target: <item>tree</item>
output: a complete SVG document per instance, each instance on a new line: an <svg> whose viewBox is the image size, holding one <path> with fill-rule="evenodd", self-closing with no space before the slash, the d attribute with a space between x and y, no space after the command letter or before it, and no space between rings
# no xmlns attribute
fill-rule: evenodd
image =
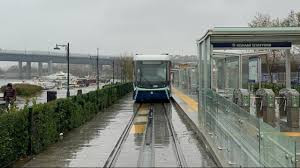
<svg viewBox="0 0 300 168"><path fill-rule="evenodd" d="M120 57L120 63L121 75L121 79L123 82L132 81L133 77L133 56L126 53L124 54Z"/></svg>
<svg viewBox="0 0 300 168"><path fill-rule="evenodd" d="M300 25L300 12L296 12L292 10L290 12L287 17L282 19L278 18L272 19L270 15L266 14L258 13L257 14L252 21L251 21L247 24L251 27L299 27Z"/></svg>
<svg viewBox="0 0 300 168"><path fill-rule="evenodd" d="M251 27L300 27L300 12L295 12L291 10L287 17L282 19L278 18L272 19L270 15L266 14L259 13L255 16L253 20L247 24ZM276 62L276 60L279 60L285 57L286 53L279 50L270 50L268 54L266 55L265 60L270 80L270 82L273 82L273 78L272 71ZM293 52L291 53L299 53L300 51L300 47L296 46L293 46L291 51ZM291 63L294 64L294 62Z"/></svg>
<svg viewBox="0 0 300 168"><path fill-rule="evenodd" d="M270 15L266 14L264 14L258 13L250 23L247 24L251 27L272 27L273 25L272 20Z"/></svg>

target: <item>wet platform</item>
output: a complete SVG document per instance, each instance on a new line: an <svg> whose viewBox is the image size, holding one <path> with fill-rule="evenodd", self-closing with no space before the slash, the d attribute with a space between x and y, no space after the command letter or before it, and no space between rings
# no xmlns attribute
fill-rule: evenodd
<svg viewBox="0 0 300 168"><path fill-rule="evenodd" d="M187 167L216 167L216 164L206 148L204 143L198 138L193 130L188 125L176 107L173 103L162 103L151 105L154 109L153 119L152 140L152 147L144 149L145 136L147 127L149 110L150 104L142 104L138 111L128 134L117 156L116 162L113 167L141 167L149 165L157 167L178 167L178 158L176 154L174 137L171 133L167 120L170 121L175 134L178 145L176 149L179 148L182 153L182 157L185 162ZM134 103L130 94L112 106L104 111L99 113L94 119L82 126L67 133L61 141L48 147L45 151L35 156L29 161L25 163L19 162L14 166L33 167L103 167L106 163L119 139L137 108L137 104ZM189 113L196 115L195 109L196 105L189 104L185 105L190 109ZM163 109L166 111L167 117L164 117ZM143 157L143 166L139 163Z"/></svg>
<svg viewBox="0 0 300 168"><path fill-rule="evenodd" d="M19 165L17 166L32 167L102 167L104 164L110 153L133 113L133 103L132 98L129 94L128 96L122 99L112 106L104 111L99 113L95 118L81 127L73 130L65 135L62 141L52 145L48 147L48 149L34 157L31 161L23 165Z"/></svg>

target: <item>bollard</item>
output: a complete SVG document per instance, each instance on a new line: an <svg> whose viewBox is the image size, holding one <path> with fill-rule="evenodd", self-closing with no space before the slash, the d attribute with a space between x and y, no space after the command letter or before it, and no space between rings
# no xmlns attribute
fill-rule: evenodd
<svg viewBox="0 0 300 168"><path fill-rule="evenodd" d="M47 102L52 101L57 99L57 91L47 91Z"/></svg>
<svg viewBox="0 0 300 168"><path fill-rule="evenodd" d="M82 90L80 89L81 90L77 90L77 95L82 95Z"/></svg>
<svg viewBox="0 0 300 168"><path fill-rule="evenodd" d="M28 116L28 148L27 153L28 155L32 155L32 145L33 147L32 143L33 139L32 141L33 137L32 139L33 135L33 111L32 107L29 107Z"/></svg>

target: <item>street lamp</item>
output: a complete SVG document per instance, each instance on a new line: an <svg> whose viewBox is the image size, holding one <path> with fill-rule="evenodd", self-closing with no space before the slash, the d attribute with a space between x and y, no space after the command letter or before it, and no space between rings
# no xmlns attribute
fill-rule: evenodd
<svg viewBox="0 0 300 168"><path fill-rule="evenodd" d="M114 81L115 75L114 77L115 73L115 59L113 57L113 83L114 85Z"/></svg>
<svg viewBox="0 0 300 168"><path fill-rule="evenodd" d="M99 48L97 48L97 90L99 90Z"/></svg>
<svg viewBox="0 0 300 168"><path fill-rule="evenodd" d="M68 45L58 45L57 43L54 49L55 50L60 50L60 47L64 47L67 53L67 97L71 96L70 95L69 84L70 80L69 73L69 56L70 58L69 54L70 56L69 48L70 50L69 45L69 43L66 44Z"/></svg>

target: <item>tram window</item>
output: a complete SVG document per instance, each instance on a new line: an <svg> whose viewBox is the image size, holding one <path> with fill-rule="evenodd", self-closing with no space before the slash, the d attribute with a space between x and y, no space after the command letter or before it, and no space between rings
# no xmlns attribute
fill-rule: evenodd
<svg viewBox="0 0 300 168"><path fill-rule="evenodd" d="M144 64L143 65L144 61L137 70L138 76L138 81L143 82L163 82L167 81L167 63L162 63L161 61L158 65L156 61L156 64Z"/></svg>

